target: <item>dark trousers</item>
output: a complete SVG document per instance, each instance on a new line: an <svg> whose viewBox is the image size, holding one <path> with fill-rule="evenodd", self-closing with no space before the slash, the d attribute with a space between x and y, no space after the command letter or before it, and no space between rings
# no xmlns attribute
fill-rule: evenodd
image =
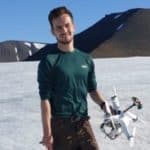
<svg viewBox="0 0 150 150"><path fill-rule="evenodd" d="M54 117L51 122L52 128L52 132L54 140L53 149L54 150L99 150L98 145L94 136L88 117L86 118L79 118L81 119L75 118L66 118Z"/></svg>

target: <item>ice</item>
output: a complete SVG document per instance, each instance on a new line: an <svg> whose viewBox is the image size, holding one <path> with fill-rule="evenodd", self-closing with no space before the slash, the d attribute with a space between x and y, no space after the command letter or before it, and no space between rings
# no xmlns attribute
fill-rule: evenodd
<svg viewBox="0 0 150 150"><path fill-rule="evenodd" d="M38 61L34 62L26 62L4 63L0 63L0 150L44 150L43 146L39 144L42 136L42 130L40 110L40 99L38 94L37 75L37 66L39 62ZM98 89L104 96L108 100L113 94L113 86L115 86L117 90L117 94L120 100L120 105L124 108L132 103L131 102L130 97L135 96L141 100L143 104L143 110L134 110L134 113L138 114L142 120L147 123L143 124L139 122L138 126L136 129L135 143L131 150L147 150L150 145L149 135L150 127L150 110L149 112L150 104L150 93L150 57L131 57L129 58L114 58L96 59L94 60L98 85ZM103 120L104 113L100 109L88 96L89 112L90 117L91 115L91 123L97 140L101 150L129 150L130 148L129 142L123 134L115 140L111 140L107 139L101 131L99 127Z"/></svg>

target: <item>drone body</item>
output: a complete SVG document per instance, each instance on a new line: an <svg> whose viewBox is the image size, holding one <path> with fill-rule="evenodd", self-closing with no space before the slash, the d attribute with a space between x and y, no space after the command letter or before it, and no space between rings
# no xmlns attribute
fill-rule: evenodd
<svg viewBox="0 0 150 150"><path fill-rule="evenodd" d="M119 101L118 97L116 93L116 89L114 89L114 95L115 96L111 97L112 107L115 112L115 114L110 114L105 116L104 122L102 123L100 127L102 131L106 136L107 137L112 140L116 139L117 137L123 133L126 136L130 143L131 148L132 147L134 143L134 139L136 130L136 126L135 128L134 126L132 130L129 130L129 125L130 127L131 123L136 122L138 119L138 117L134 114L128 111L132 108L132 107L137 106L138 109L141 109L142 107L142 105L138 98L132 96L133 104L129 106L129 107L124 110L121 110ZM107 102L106 110L107 108L108 112L110 112L109 107Z"/></svg>

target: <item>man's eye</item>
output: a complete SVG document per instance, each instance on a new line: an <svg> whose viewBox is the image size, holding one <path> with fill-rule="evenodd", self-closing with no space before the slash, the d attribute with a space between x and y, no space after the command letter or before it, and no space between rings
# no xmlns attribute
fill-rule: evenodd
<svg viewBox="0 0 150 150"><path fill-rule="evenodd" d="M59 26L58 25L57 29L61 29L63 27Z"/></svg>

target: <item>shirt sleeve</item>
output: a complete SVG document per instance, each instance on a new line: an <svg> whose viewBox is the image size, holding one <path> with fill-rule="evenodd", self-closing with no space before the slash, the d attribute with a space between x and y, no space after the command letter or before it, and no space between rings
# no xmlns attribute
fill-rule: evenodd
<svg viewBox="0 0 150 150"><path fill-rule="evenodd" d="M95 73L95 65L91 57L89 57L89 68L88 81L88 92L91 92L97 89L97 85Z"/></svg>
<svg viewBox="0 0 150 150"><path fill-rule="evenodd" d="M52 94L50 93L52 93L53 77L52 71L52 67L48 60L46 58L42 60L41 60L38 66L38 73L37 78L39 89L39 93L41 100L43 100L50 99Z"/></svg>

